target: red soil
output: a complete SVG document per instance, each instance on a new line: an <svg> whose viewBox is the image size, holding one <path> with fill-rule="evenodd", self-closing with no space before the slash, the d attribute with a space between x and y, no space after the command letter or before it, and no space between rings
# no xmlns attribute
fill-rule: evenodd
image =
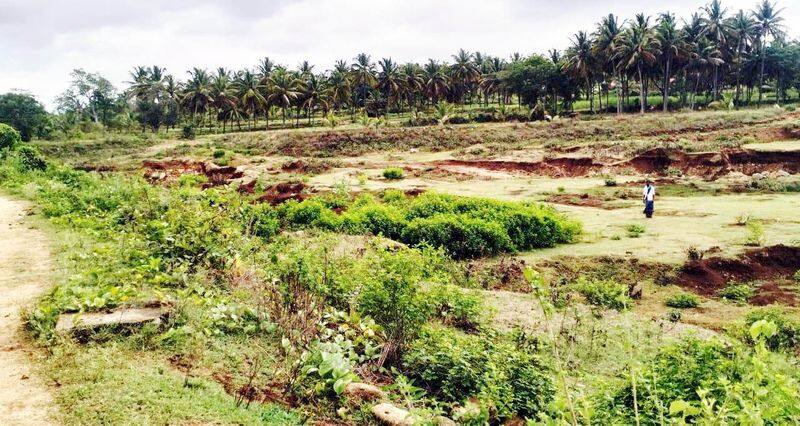
<svg viewBox="0 0 800 426"><path fill-rule="evenodd" d="M210 187L229 184L233 180L243 177L243 172L232 166L218 166L212 163L201 162L188 160L167 160L165 161L143 161L143 168L145 169L144 176L150 183L159 182L171 182L185 174L200 174L204 175L208 178L208 182L202 185L204 189Z"/></svg>
<svg viewBox="0 0 800 426"><path fill-rule="evenodd" d="M747 282L760 280L768 281L758 288L754 297L749 301L753 304L764 305L777 302L792 306L796 304L796 296L795 292L781 288L775 281L787 278L794 274L800 267L800 248L781 245L777 245L748 251L736 258L713 257L705 259L688 261L681 269L677 278L677 284L693 290L701 295L712 296L731 283L738 282Z"/></svg>
<svg viewBox="0 0 800 426"><path fill-rule="evenodd" d="M800 156L797 152L771 151L757 151L742 149L729 149L714 153L688 153L681 151L662 148L658 148L645 152L625 161L607 164L599 163L589 157L565 157L548 159L538 162L526 162L483 160L445 160L435 164L442 166L460 166L473 167L496 171L521 172L556 177L577 177L605 171L623 171L630 168L642 174L662 174L671 169L679 170L684 174L701 176L711 180L730 172L738 172L749 175L761 172L783 170L790 173L800 173Z"/></svg>
<svg viewBox="0 0 800 426"><path fill-rule="evenodd" d="M282 182L266 188L265 193L256 200L259 202L267 202L274 206L292 199L300 201L306 198L303 192L306 186L301 182L294 183L288 182Z"/></svg>

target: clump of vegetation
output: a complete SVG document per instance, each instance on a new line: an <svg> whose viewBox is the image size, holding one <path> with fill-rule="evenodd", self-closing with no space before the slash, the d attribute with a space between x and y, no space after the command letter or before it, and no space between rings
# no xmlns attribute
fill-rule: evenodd
<svg viewBox="0 0 800 426"><path fill-rule="evenodd" d="M633 223L635 224L629 224L625 226L626 235L630 238L639 238L646 231L644 225Z"/></svg>
<svg viewBox="0 0 800 426"><path fill-rule="evenodd" d="M717 294L720 298L737 303L746 303L755 293L755 292L751 285L746 283L735 283L727 286L719 291Z"/></svg>
<svg viewBox="0 0 800 426"><path fill-rule="evenodd" d="M183 126L181 132L181 138L185 140L194 140L196 136L196 126L192 123L190 123Z"/></svg>
<svg viewBox="0 0 800 426"><path fill-rule="evenodd" d="M606 176L604 180L604 185L607 187L616 187L618 184L616 178L613 176Z"/></svg>
<svg viewBox="0 0 800 426"><path fill-rule="evenodd" d="M6 124L0 123L0 150L7 149L12 149L17 146L21 142L21 138L19 133L12 127Z"/></svg>
<svg viewBox="0 0 800 426"><path fill-rule="evenodd" d="M691 293L684 292L673 295L666 299L665 305L669 307L682 309L699 307L700 302L699 297Z"/></svg>
<svg viewBox="0 0 800 426"><path fill-rule="evenodd" d="M404 175L404 170L399 167L390 167L383 170L382 174L385 179L392 180L396 180L403 179Z"/></svg>
<svg viewBox="0 0 800 426"><path fill-rule="evenodd" d="M747 231L747 236L745 241L745 245L750 246L760 246L764 244L765 240L765 235L764 227L762 222L758 220L751 220L753 219L747 221L746 225Z"/></svg>
<svg viewBox="0 0 800 426"><path fill-rule="evenodd" d="M748 313L745 317L744 325L749 329L756 323L760 321L767 321L774 324L777 327L775 333L765 339L765 343L770 350L779 350L794 351L800 348L800 321L789 316L782 308L774 307L756 309ZM743 333L745 341L755 345L755 339L748 333Z"/></svg>
<svg viewBox="0 0 800 426"><path fill-rule="evenodd" d="M628 286L620 283L612 279L600 280L602 279L588 279L581 277L575 284L576 289L582 294L591 305L618 310L624 310L629 308L633 305L633 301L628 294Z"/></svg>
<svg viewBox="0 0 800 426"><path fill-rule="evenodd" d="M447 253L457 259L496 255L501 253L547 247L570 242L582 231L579 224L569 220L551 208L543 205L426 193L412 199L396 191L382 202L370 196L361 197L349 203L340 215L316 198L300 202L290 201L277 208L278 215L287 227L315 227L330 230L337 230L351 234L370 233L394 239L413 246L427 245L444 248Z"/></svg>
<svg viewBox="0 0 800 426"><path fill-rule="evenodd" d="M442 327L427 327L402 358L402 365L407 374L443 401L465 405L468 399L475 398L492 419L502 420L511 418L515 415L531 418L546 407L555 395L554 385L547 373L549 369L537 356L509 341L468 334Z"/></svg>

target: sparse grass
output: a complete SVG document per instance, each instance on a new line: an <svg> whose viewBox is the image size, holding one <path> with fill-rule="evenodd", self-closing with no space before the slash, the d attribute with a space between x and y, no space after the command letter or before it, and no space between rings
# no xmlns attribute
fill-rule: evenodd
<svg viewBox="0 0 800 426"><path fill-rule="evenodd" d="M625 226L626 235L630 238L638 238L647 231L644 226L640 224L633 224L629 224Z"/></svg>

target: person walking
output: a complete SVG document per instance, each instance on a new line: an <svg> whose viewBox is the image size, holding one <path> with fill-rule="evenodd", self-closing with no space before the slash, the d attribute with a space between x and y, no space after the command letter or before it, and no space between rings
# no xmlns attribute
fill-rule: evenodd
<svg viewBox="0 0 800 426"><path fill-rule="evenodd" d="M652 217L654 210L655 187L653 184L652 180L648 178L645 183L643 190L643 202L645 206L644 213L648 219Z"/></svg>

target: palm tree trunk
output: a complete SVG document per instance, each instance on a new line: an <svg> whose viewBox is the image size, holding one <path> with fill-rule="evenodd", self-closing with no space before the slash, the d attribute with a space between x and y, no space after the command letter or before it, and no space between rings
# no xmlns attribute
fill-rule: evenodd
<svg viewBox="0 0 800 426"><path fill-rule="evenodd" d="M765 62L766 58L764 44L762 40L761 53L761 60L759 77L758 104L759 109L762 105L763 91L763 84L765 69Z"/></svg>
<svg viewBox="0 0 800 426"><path fill-rule="evenodd" d="M671 63L671 55L667 56L664 81L663 94L664 92L662 101L663 105L663 112L668 112L669 98L669 82Z"/></svg>
<svg viewBox="0 0 800 426"><path fill-rule="evenodd" d="M645 106L644 102L645 96L645 83L642 74L642 69L641 64L638 64L637 67L638 76L640 81L640 113L643 114L645 113Z"/></svg>

